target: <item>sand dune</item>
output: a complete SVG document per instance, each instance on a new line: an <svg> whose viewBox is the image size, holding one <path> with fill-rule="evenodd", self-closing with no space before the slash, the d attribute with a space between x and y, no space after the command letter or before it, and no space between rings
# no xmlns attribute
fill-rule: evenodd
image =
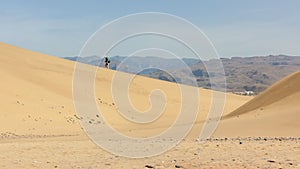
<svg viewBox="0 0 300 169"><path fill-rule="evenodd" d="M262 167L269 168L283 168L300 166L299 155L299 138L281 138L281 136L299 136L299 99L300 95L299 88L299 73L294 74L276 84L268 90L255 98L226 93L224 116L213 137L235 137L232 139L221 139L211 140L201 145L195 139L198 135L210 109L211 101L211 90L197 89L200 97L199 106L199 112L195 125L191 131L188 138L177 147L167 152L152 158L134 159L123 158L109 153L98 147L85 135L80 125L74 109L72 93L72 82L75 63L70 61L50 56L5 44L0 42L0 75L1 79L0 88L0 151L5 153L0 153L0 168L141 168L152 166L158 168L252 168ZM95 84L95 100L100 111L110 125L123 134L136 137L147 137L155 135L163 131L170 126L177 116L181 107L180 91L177 84L139 76L135 76L129 87L129 96L133 105L140 111L145 111L150 107L149 97L153 89L160 89L166 98L166 106L160 118L146 125L137 124L124 119L118 112L121 103L116 103L111 88L115 71L99 68L96 75ZM117 73L120 79L127 79L132 75L124 73ZM162 94L153 92L153 97L157 100L162 99ZM97 115L90 120L91 125L98 122ZM257 136L272 136L267 142ZM117 83L117 89L124 85L122 81ZM183 85L190 90L195 88ZM238 137L251 136L251 138L240 138Z"/></svg>
<svg viewBox="0 0 300 169"><path fill-rule="evenodd" d="M1 99L1 122L0 124L1 132L12 132L20 134L55 134L78 133L82 132L75 114L72 97L72 79L75 63L70 61L30 51L2 43L0 43L0 72L2 80L0 88L1 92L0 101ZM138 135L142 136L151 133L156 134L168 128L176 118L180 109L180 90L177 84L139 76L135 76L129 88L129 93L132 103L138 110L143 111L147 110L150 106L149 97L153 89L159 89L163 91L167 100L165 109L162 116L156 121L147 125L138 125L125 120L118 112L116 108L119 105L113 105L113 97L110 89L115 71L99 68L97 72L95 93L98 106L108 122L117 129L125 132L132 131L137 132L129 132L133 135ZM210 108L211 100L211 91L203 89L198 89L201 96L198 118L198 122L205 120ZM251 98L231 94L227 94L225 114L230 112ZM125 79L133 75L125 73L118 72L118 78ZM192 87L186 86L186 88L195 89ZM121 80L118 85L123 85ZM159 93L157 97L162 97ZM145 133L143 129L149 131ZM197 131L200 132L198 127Z"/></svg>
<svg viewBox="0 0 300 169"><path fill-rule="evenodd" d="M283 106L289 105L291 110L293 107L297 107L295 100L299 101L300 97L299 92L300 94L300 72L296 72L279 81L270 87L265 91L253 99L226 116L224 117L230 117L244 114L254 110L262 108L279 102L283 102L285 100L289 100L284 104L280 104ZM288 109L284 109L280 111L284 114L284 111L288 111ZM281 106L279 105L277 104L277 106ZM281 107L277 107L275 108L279 108Z"/></svg>
<svg viewBox="0 0 300 169"><path fill-rule="evenodd" d="M1 132L12 132L20 134L53 134L82 133L80 126L76 117L72 97L72 79L75 63L70 61L30 51L2 43L0 43L0 63L1 85L0 83L1 119L0 128ZM261 135L299 135L299 106L298 106L300 95L299 89L300 77L299 72L280 81L261 94L250 101L251 97L247 97L230 94L226 94L226 102L223 121L214 136ZM97 72L95 90L97 103L100 110L108 122L118 130L125 132L130 135L141 136L160 133L170 126L177 116L180 109L180 91L177 84L139 76L135 76L129 88L129 94L132 103L138 110L143 111L147 110L150 106L149 97L153 89L158 89L162 90L167 98L166 106L162 115L159 119L148 125L140 125L126 120L119 114L117 109L118 105L114 105L113 95L110 90L115 71L99 68ZM205 120L209 111L211 103L211 90L198 89L201 98L199 104L199 113L196 121L199 125L194 128L191 133L195 136L201 131L201 122ZM131 76L130 74L119 72L117 77L125 79ZM118 85L123 85L121 81Z"/></svg>
<svg viewBox="0 0 300 169"><path fill-rule="evenodd" d="M1 105L0 112L0 129L2 133L9 132L19 134L65 134L71 132L75 133L81 130L74 116L74 109L72 103L72 95L71 91L72 83L72 71L74 63L61 59L30 51L2 43L0 43L0 72L1 76L0 91L1 95L0 96Z"/></svg>
<svg viewBox="0 0 300 169"><path fill-rule="evenodd" d="M226 135L225 133L231 136L250 136L254 135L259 136L300 136L300 108L299 104L300 98L300 72L296 72L279 81L270 87L265 91L253 99L224 117L219 129L216 133L216 135ZM236 126L240 126L237 130Z"/></svg>

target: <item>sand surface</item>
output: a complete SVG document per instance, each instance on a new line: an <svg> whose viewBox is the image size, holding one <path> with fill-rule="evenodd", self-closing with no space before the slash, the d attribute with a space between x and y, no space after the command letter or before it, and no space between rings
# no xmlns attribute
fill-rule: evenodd
<svg viewBox="0 0 300 169"><path fill-rule="evenodd" d="M300 94L299 90L300 78L300 73L296 73L280 81L263 93L255 98L226 93L224 116L212 139L201 145L197 140L211 105L211 90L196 89L200 97L199 104L199 113L194 126L186 139L179 145L173 149L158 156L140 159L130 159L117 156L105 151L94 144L86 135L81 128L78 117L75 112L72 95L72 82L75 63L65 60L0 43L0 99L1 103L0 112L0 163L0 168L148 168L246 168L300 168L300 130L299 115L300 111L299 104ZM116 104L110 89L115 72L110 70L99 68L96 74L95 87L95 100L107 123L118 131L128 136L137 137L147 137L156 135L167 129L177 117L181 106L180 90L176 84L138 76L134 77L129 88L129 95L134 106L141 111L145 111L150 107L149 96L153 89L159 89L163 91L167 99L164 111L159 119L147 125L137 124L124 119L118 112L118 108L123 105ZM132 75L124 73L118 73L118 77L126 79ZM152 95L157 100L161 99L160 93ZM90 119L92 124L97 123L97 117ZM120 87L123 82L117 82ZM182 86L189 89L193 87Z"/></svg>

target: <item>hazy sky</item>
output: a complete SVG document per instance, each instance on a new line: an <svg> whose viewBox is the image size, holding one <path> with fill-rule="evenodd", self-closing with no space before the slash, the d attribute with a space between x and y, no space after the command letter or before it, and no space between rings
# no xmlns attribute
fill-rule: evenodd
<svg viewBox="0 0 300 169"><path fill-rule="evenodd" d="M0 41L32 50L56 56L76 56L88 38L98 29L105 24L113 20L126 15L139 12L161 12L173 14L186 19L200 28L210 39L215 46L219 54L223 57L280 54L296 55L300 56L300 1L296 0L226 0L222 1L212 0L203 1L197 0L182 1L176 0L122 0L118 1L82 0L2 0L0 6Z"/></svg>

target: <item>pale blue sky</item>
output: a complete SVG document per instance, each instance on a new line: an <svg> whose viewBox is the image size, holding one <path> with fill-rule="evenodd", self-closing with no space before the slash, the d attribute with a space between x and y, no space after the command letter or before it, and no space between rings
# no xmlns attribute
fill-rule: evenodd
<svg viewBox="0 0 300 169"><path fill-rule="evenodd" d="M186 1L182 0L124 0L120 1L80 0L54 0L50 1L24 0L2 0L0 7L0 41L32 50L56 56L73 56L77 55L85 42L94 32L102 26L110 21L129 14L140 12L161 12L173 14L186 19L200 28L211 40L222 57L263 55L276 54L300 55L300 1L296 0L228 0L224 1L210 0L205 1L195 0Z"/></svg>

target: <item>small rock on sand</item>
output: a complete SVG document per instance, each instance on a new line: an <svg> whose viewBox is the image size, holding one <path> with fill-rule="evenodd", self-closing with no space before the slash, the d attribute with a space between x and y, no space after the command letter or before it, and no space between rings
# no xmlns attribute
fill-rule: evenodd
<svg viewBox="0 0 300 169"><path fill-rule="evenodd" d="M175 168L184 168L180 165L175 165Z"/></svg>
<svg viewBox="0 0 300 169"><path fill-rule="evenodd" d="M149 165L145 165L146 168L155 168L153 166Z"/></svg>

